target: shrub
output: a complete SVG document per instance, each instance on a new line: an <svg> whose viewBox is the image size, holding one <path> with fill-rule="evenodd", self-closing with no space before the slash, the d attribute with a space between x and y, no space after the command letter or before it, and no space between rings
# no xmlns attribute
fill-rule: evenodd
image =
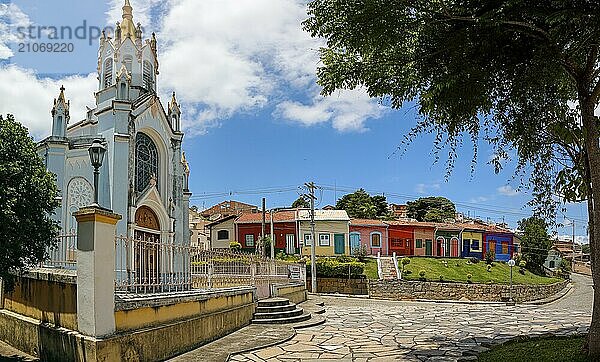
<svg viewBox="0 0 600 362"><path fill-rule="evenodd" d="M358 247L357 247L352 250L353 255L361 262L365 262L366 261L367 253L367 249L366 245L362 245Z"/></svg>
<svg viewBox="0 0 600 362"><path fill-rule="evenodd" d="M444 282L444 276L442 275L439 276L439 281L442 282Z"/></svg>
<svg viewBox="0 0 600 362"><path fill-rule="evenodd" d="M495 258L495 252L493 250L489 250L491 251L486 252L485 257L487 265L488 264L492 264L494 262Z"/></svg>
<svg viewBox="0 0 600 362"><path fill-rule="evenodd" d="M239 242L235 241L231 241L229 245L230 249L235 250L239 250L243 247L242 246Z"/></svg>
<svg viewBox="0 0 600 362"><path fill-rule="evenodd" d="M491 272L492 266L493 265L489 264L487 266L487 271L490 272Z"/></svg>
<svg viewBox="0 0 600 362"><path fill-rule="evenodd" d="M410 259L406 257L405 257L401 259L401 272L404 273L405 271L405 267L410 264Z"/></svg>
<svg viewBox="0 0 600 362"><path fill-rule="evenodd" d="M520 274L525 275L526 269L525 270L526 265L526 261L525 260L521 260L518 265L519 265L519 273L522 273Z"/></svg>
<svg viewBox="0 0 600 362"><path fill-rule="evenodd" d="M467 283L472 283L472 274L470 273L468 274L467 275Z"/></svg>
<svg viewBox="0 0 600 362"><path fill-rule="evenodd" d="M419 275L420 278L419 279L423 281L426 280L425 276L426 274L425 270L420 270Z"/></svg>
<svg viewBox="0 0 600 362"><path fill-rule="evenodd" d="M319 258L316 262L317 277L343 278L354 277L354 278L362 276L365 266L365 264L352 259L348 262L341 262L337 260L339 258ZM307 263L307 272L310 276L310 260Z"/></svg>

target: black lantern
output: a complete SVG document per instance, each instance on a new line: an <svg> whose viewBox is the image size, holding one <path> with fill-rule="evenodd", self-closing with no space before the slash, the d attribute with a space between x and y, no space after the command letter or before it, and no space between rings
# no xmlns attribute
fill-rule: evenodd
<svg viewBox="0 0 600 362"><path fill-rule="evenodd" d="M99 169L102 165L104 156L106 151L106 147L102 143L102 141L97 139L93 141L89 149L89 154L91 163L94 168L94 205L98 207L98 189Z"/></svg>

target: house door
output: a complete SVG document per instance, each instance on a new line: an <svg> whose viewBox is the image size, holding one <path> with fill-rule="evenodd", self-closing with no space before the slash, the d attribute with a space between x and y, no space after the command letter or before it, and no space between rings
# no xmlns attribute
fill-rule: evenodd
<svg viewBox="0 0 600 362"><path fill-rule="evenodd" d="M334 253L337 254L345 254L345 238L344 234L335 234L334 237Z"/></svg>
<svg viewBox="0 0 600 362"><path fill-rule="evenodd" d="M136 211L135 218L135 225L145 230L134 230L134 239L131 246L134 257L134 261L136 280L137 285L147 290L159 284L161 270L160 269L160 226L157 215L148 207L142 206Z"/></svg>
<svg viewBox="0 0 600 362"><path fill-rule="evenodd" d="M351 233L350 236L350 250L353 255L360 247L360 234L356 233Z"/></svg>
<svg viewBox="0 0 600 362"><path fill-rule="evenodd" d="M295 235L293 234L286 234L286 253L291 255L296 253L295 240Z"/></svg>
<svg viewBox="0 0 600 362"><path fill-rule="evenodd" d="M432 256L432 240L426 240L425 243L426 250L425 251L426 256Z"/></svg>
<svg viewBox="0 0 600 362"><path fill-rule="evenodd" d="M443 251L443 242L446 240L442 237L441 237L436 240L436 249L437 253L436 256L444 256Z"/></svg>

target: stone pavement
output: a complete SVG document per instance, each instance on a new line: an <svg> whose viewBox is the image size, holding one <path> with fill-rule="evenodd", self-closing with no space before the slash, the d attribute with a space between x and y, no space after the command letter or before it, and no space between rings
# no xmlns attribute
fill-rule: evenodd
<svg viewBox="0 0 600 362"><path fill-rule="evenodd" d="M37 361L38 359L24 353L1 341L0 342L0 362L34 361Z"/></svg>
<svg viewBox="0 0 600 362"><path fill-rule="evenodd" d="M544 305L524 305L508 306L496 303L482 304L400 302L338 297L321 297L325 303L327 322L320 326L299 330L294 338L279 345L233 356L230 360L239 362L280 361L443 361L476 360L477 354L491 347L519 336L536 336L548 334L564 335L587 332L591 317L592 299L591 278L573 274L574 287L563 299Z"/></svg>

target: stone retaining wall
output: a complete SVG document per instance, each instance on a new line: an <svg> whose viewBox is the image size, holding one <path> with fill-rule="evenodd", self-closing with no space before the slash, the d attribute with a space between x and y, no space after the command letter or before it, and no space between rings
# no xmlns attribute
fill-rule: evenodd
<svg viewBox="0 0 600 362"><path fill-rule="evenodd" d="M368 280L364 278L358 279L336 278L317 278L317 293L335 293L357 295L365 295L369 294L368 289ZM310 293L312 291L311 280L307 278L307 289Z"/></svg>
<svg viewBox="0 0 600 362"><path fill-rule="evenodd" d="M462 300L497 302L508 300L510 293L510 285L449 283L391 280L370 280L368 283L370 297L378 299L401 300L414 300L418 299L437 300ZM513 285L512 295L515 302L524 302L542 299L549 297L557 293L567 286L568 281L562 281L553 284L545 285Z"/></svg>

